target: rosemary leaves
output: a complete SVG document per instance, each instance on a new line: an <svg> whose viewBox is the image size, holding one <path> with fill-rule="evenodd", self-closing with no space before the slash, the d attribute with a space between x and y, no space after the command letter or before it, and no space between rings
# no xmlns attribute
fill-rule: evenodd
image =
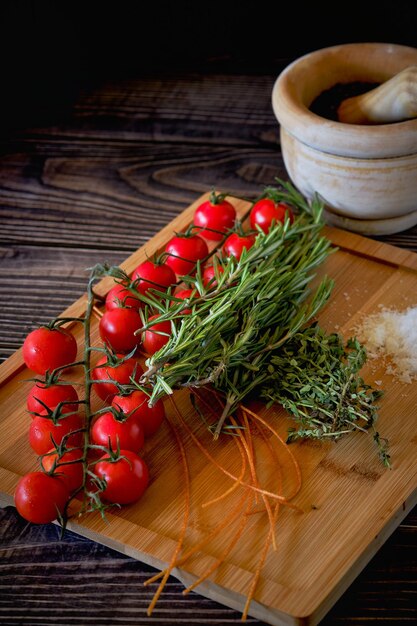
<svg viewBox="0 0 417 626"><path fill-rule="evenodd" d="M215 437L228 429L228 419L247 396L254 393L270 404L276 402L282 404L296 420L299 428L290 432L289 440L300 437L335 438L354 430L372 430L383 462L388 466L389 460L386 443L381 440L374 426L377 415L375 402L381 394L366 385L358 373L366 359L365 349L353 338L344 346L340 336L327 334L314 323L315 317L331 295L332 281L325 277L313 291L310 286L316 270L332 251L330 243L322 234L322 204L317 196L310 205L287 183L283 189L268 188L265 192L294 206L297 216L292 224L289 219L272 227L268 233L259 232L254 245L238 259L216 256L213 262L215 278L214 288L206 289L199 264L195 276L184 276L185 284L195 291L195 297L189 299L185 305L171 294L151 296L142 315L144 324L142 331L152 326L151 312L158 309L158 322L169 321L172 329L169 341L146 361L147 368L141 382L151 387L151 403L181 387L196 389L210 385L224 396L224 408L213 430Z"/></svg>

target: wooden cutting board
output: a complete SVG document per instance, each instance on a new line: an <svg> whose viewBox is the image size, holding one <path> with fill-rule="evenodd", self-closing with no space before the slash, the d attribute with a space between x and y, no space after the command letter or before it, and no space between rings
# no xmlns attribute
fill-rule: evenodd
<svg viewBox="0 0 417 626"><path fill-rule="evenodd" d="M370 361L363 372L366 381L374 385L376 380L386 392L380 403L378 431L389 439L393 468L385 470L377 457L372 437L361 433L350 435L336 443L299 442L291 447L302 469L303 487L295 501L302 513L283 507L276 522L276 550L270 549L260 575L249 614L270 624L317 624L355 578L417 501L417 382L405 384L388 375L382 362ZM250 515L236 514L245 495L245 487L239 487L214 504L203 506L208 501L221 495L234 483L202 454L178 422L177 429L185 448L191 479L191 507L189 523L181 554L206 539L200 550L171 572L187 586L215 565L242 525L241 536L224 561L195 591L238 610L243 609L269 528L268 516L262 511ZM150 468L151 483L144 496L137 504L107 513L107 522L95 513L69 522L71 530L159 568L165 567L175 551L184 515L184 469L177 441L167 422L147 443L144 454ZM417 305L417 255L340 230L326 228L325 233L339 248L318 272L335 278L335 288L331 300L319 317L320 324L329 331L337 330L347 338L353 334L356 325L364 316L378 311L381 305L401 310ZM37 460L28 443L27 434L30 418L26 410L26 395L32 383L24 382L33 374L25 368L20 349L0 367L0 500L3 505L11 504L16 483L23 474L37 468ZM215 444L195 414L186 391L175 395L181 414L215 459L232 474L240 474L241 460L233 437L223 437ZM192 220L194 210L204 197L198 200L121 265L128 274L149 255L162 248L175 231L184 229ZM264 438L254 436L254 447L262 478L271 488L277 477L277 469ZM264 410L260 413L272 423L284 438L291 421L277 409ZM81 315L85 310L86 300L84 295L63 313L67 316ZM276 449L283 476L291 475L291 463L285 451ZM112 283L106 278L96 288L97 293L106 294ZM248 210L248 204L235 200L234 204L241 216ZM167 414L173 422L177 419L170 403L166 402ZM93 322L92 339L98 345L97 321ZM81 345L81 331L74 325L72 329ZM68 378L79 380L79 372L68 372ZM216 534L212 533L223 521L223 529Z"/></svg>

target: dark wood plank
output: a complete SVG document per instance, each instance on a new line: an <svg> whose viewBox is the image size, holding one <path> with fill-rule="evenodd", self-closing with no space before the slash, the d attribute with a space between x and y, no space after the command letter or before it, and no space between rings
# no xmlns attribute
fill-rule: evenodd
<svg viewBox="0 0 417 626"><path fill-rule="evenodd" d="M284 62L275 75L207 75L186 73L182 75L161 74L156 77L144 77L140 80L108 81L81 89L71 110L61 110L62 117L55 120L56 126L26 128L20 133L13 133L11 138L18 146L21 135L29 141L50 139L52 150L54 141L70 138L83 143L81 153L91 154L95 149L94 141L118 143L125 150L130 150L130 142L141 141L183 143L242 146L276 143L278 136L278 125L270 105L270 96L275 78L286 62ZM80 152L76 142L75 148Z"/></svg>
<svg viewBox="0 0 417 626"><path fill-rule="evenodd" d="M152 597L152 589L143 587L143 582L155 572L152 568L100 545L81 538L68 530L62 540L56 525L35 526L24 522L11 507L0 511L0 577L4 578L0 586L0 620L2 624L25 625L41 623L46 626L59 623L65 625L84 624L104 625L109 623L150 625L162 623L166 626L182 624L193 626L204 624L220 625L241 623L239 613L194 594L183 596L181 584L171 577L152 617L147 618L146 609ZM322 622L322 626L383 623L391 626L411 624L416 618L415 600L416 596L417 565L415 540L417 529L417 513L410 514L350 588ZM261 626L263 622L249 618L247 622Z"/></svg>

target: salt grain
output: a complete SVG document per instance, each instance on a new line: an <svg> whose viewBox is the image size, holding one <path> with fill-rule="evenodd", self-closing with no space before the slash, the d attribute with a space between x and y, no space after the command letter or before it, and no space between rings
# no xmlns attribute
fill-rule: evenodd
<svg viewBox="0 0 417 626"><path fill-rule="evenodd" d="M389 357L389 361L386 367L386 372L394 376L402 382L410 383L417 378L417 307L411 307L402 312L391 309L384 309L380 304L381 311L364 319L357 329L359 339L365 343L369 358Z"/></svg>

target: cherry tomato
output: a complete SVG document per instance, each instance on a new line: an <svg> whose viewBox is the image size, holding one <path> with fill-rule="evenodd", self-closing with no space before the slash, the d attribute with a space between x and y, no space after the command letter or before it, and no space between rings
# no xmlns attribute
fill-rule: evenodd
<svg viewBox="0 0 417 626"><path fill-rule="evenodd" d="M194 215L194 225L202 228L199 234L206 239L214 241L220 241L224 236L234 225L236 217L236 213L235 209L231 203L225 200L216 202L209 200L200 205L197 209Z"/></svg>
<svg viewBox="0 0 417 626"><path fill-rule="evenodd" d="M228 237L224 243L223 248L223 252L228 256L234 256L238 261L242 254L244 249L248 250L254 245L256 238L255 234L244 235L242 236L236 233L233 233Z"/></svg>
<svg viewBox="0 0 417 626"><path fill-rule="evenodd" d="M111 288L106 297L105 304L106 310L110 310L122 307L132 308L138 310L143 307L143 303L139 299L135 297L129 289L125 286L121 284L117 284Z"/></svg>
<svg viewBox="0 0 417 626"><path fill-rule="evenodd" d="M73 335L67 330L61 327L52 329L45 327L40 327L27 335L23 345L23 356L26 367L43 376L47 370L51 371L59 367L67 365L75 361L77 353L77 344Z"/></svg>
<svg viewBox="0 0 417 626"><path fill-rule="evenodd" d="M138 360L132 357L117 365L105 364L109 361L106 356L99 359L95 368L93 368L91 376L93 380L98 380L102 382L93 384L93 389L101 399L107 402L111 402L112 398L120 392L117 385L108 381L114 380L122 385L126 385L131 384L131 378L138 382L143 374L143 370ZM123 354L117 354L117 358L123 358Z"/></svg>
<svg viewBox="0 0 417 626"><path fill-rule="evenodd" d="M174 294L176 298L178 298L184 300L188 300L196 298L200 297L199 296L198 292L194 289L181 289ZM193 311L192 310L191 308L184 308L181 310L181 314L189 314ZM178 302L173 301L173 305L178 306Z"/></svg>
<svg viewBox="0 0 417 626"><path fill-rule="evenodd" d="M165 263L155 263L149 260L140 264L134 271L132 275L132 280L137 281L136 288L141 294L145 294L149 289L153 289L164 292L168 290L168 288L176 283L176 277L175 273L171 267Z"/></svg>
<svg viewBox="0 0 417 626"><path fill-rule="evenodd" d="M53 440L58 446L64 437L70 433L84 427L84 420L78 413L71 415L63 415L55 425L50 418L41 416L33 418L29 430L29 443L33 450L39 455L44 454L50 450L53 445ZM82 445L83 439L83 432L78 432L69 436L66 440L68 447L78 447Z"/></svg>
<svg viewBox="0 0 417 626"><path fill-rule="evenodd" d="M146 438L152 436L159 428L163 422L165 417L165 411L163 401L159 399L151 408L149 405L149 398L145 393L140 390L135 390L130 395L124 396L118 395L113 398L112 406L126 414L136 418L142 427Z"/></svg>
<svg viewBox="0 0 417 626"><path fill-rule="evenodd" d="M57 510L62 514L70 497L70 493L68 487L60 480L56 477L38 471L28 473L19 480L14 495L15 505L18 512L23 518L30 522L37 524L42 524L54 521L57 517Z"/></svg>
<svg viewBox="0 0 417 626"><path fill-rule="evenodd" d="M41 464L44 470L48 472L53 468L55 461L57 464L54 475L62 481L68 488L71 494L83 484L83 465L81 461L83 454L82 449L70 449L63 454L60 459L55 449L48 450L51 454L42 457Z"/></svg>
<svg viewBox="0 0 417 626"><path fill-rule="evenodd" d="M135 502L140 498L148 486L149 480L149 472L145 461L135 453L129 450L120 450L121 457L126 457L114 461L109 459L108 455L104 454L94 467L94 473L101 479L106 480L106 486L102 494L103 498L109 502L121 504L127 504Z"/></svg>
<svg viewBox="0 0 417 626"><path fill-rule="evenodd" d="M144 431L139 421L133 414L128 416L124 421L120 421L114 416L112 412L108 411L99 415L95 421L91 429L91 441L95 444L109 447L109 441L112 450L116 450L120 448L137 452L144 446Z"/></svg>
<svg viewBox="0 0 417 626"><path fill-rule="evenodd" d="M203 260L208 256L208 248L206 242L202 238L197 235L185 236L186 235L179 235L172 238L165 249L168 254L166 262L178 276L195 273L197 260L200 260L203 266Z"/></svg>
<svg viewBox="0 0 417 626"><path fill-rule="evenodd" d="M217 281L214 266L211 265L204 268L203 275L202 274L203 283L205 287L211 289L217 286ZM217 269L218 274L222 274L224 272L224 268L218 264Z"/></svg>
<svg viewBox="0 0 417 626"><path fill-rule="evenodd" d="M171 321L164 321L155 324L142 334L142 345L143 349L147 354L152 355L162 348L169 340L171 333ZM157 314L149 317L149 321L156 319L160 316Z"/></svg>
<svg viewBox="0 0 417 626"><path fill-rule="evenodd" d="M140 337L135 335L135 331L142 327L142 322L139 314L137 310L130 308L116 308L111 310L106 311L100 320L99 327L100 335L103 341L115 351L125 353L129 353L140 344Z"/></svg>
<svg viewBox="0 0 417 626"><path fill-rule="evenodd" d="M27 399L27 407L34 418L34 413L41 415L47 415L48 411L44 405L45 405L52 411L56 408L58 404L63 403L60 409L61 413L68 413L77 411L79 405L66 402L78 402L78 395L74 387L68 384L63 385L55 384L46 387L43 383L37 382L30 390Z"/></svg>
<svg viewBox="0 0 417 626"><path fill-rule="evenodd" d="M294 218L294 217L290 206L282 202L276 203L271 199L266 198L255 203L251 210L250 217L250 222L251 228L255 230L257 224L266 234L273 223L284 222L287 216L292 223Z"/></svg>

